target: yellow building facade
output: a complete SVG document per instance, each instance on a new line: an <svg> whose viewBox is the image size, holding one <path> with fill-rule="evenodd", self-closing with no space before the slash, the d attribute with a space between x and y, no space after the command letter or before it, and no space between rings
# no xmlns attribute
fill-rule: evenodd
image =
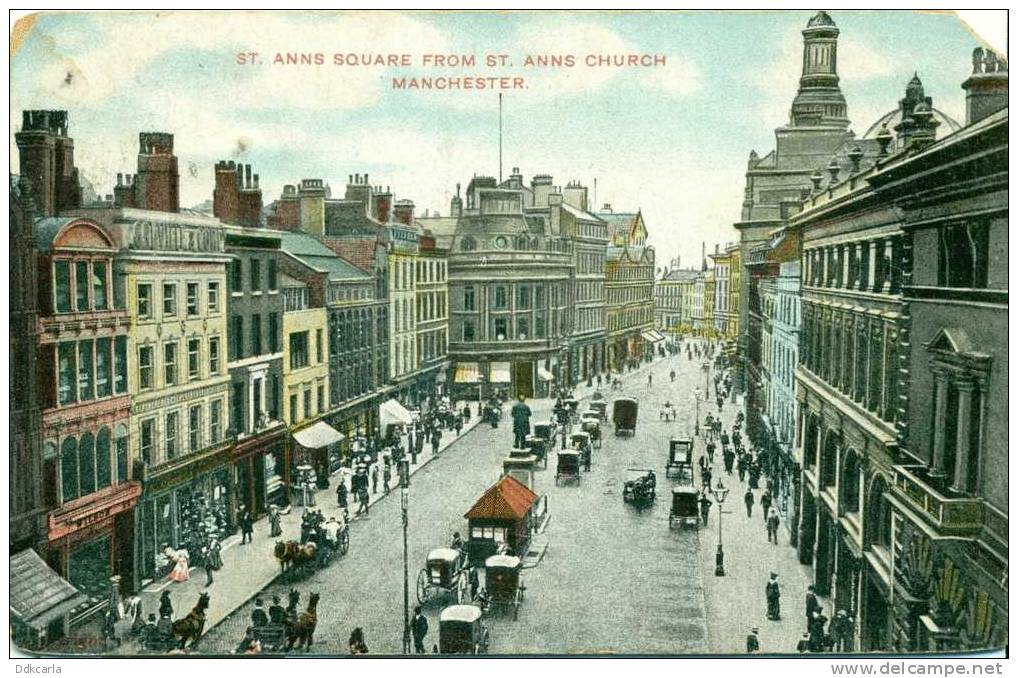
<svg viewBox="0 0 1018 678"><path fill-rule="evenodd" d="M283 275L284 312L283 317L283 419L291 429L310 419L315 419L321 413L329 410L329 392L328 316L326 308L309 306L309 290L308 285Z"/></svg>

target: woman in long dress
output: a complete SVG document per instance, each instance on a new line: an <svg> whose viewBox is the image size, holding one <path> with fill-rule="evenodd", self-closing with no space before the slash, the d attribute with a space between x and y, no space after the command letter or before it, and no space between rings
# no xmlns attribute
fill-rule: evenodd
<svg viewBox="0 0 1018 678"><path fill-rule="evenodd" d="M172 559L176 562L168 577L171 581L182 582L189 580L189 562L188 564L189 554L185 549L180 549L173 553Z"/></svg>

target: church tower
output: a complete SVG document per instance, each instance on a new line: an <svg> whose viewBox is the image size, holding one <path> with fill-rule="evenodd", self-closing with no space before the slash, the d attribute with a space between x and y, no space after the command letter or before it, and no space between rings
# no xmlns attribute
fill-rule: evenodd
<svg viewBox="0 0 1018 678"><path fill-rule="evenodd" d="M798 92L792 104L790 125L797 127L830 127L845 129L849 126L846 101L840 89L837 71L837 39L840 31L831 17L825 11L818 11L808 22L802 33L804 39L802 69Z"/></svg>

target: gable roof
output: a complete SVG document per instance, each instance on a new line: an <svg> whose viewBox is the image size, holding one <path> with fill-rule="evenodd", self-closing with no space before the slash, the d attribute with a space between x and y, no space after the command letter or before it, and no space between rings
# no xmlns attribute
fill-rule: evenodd
<svg viewBox="0 0 1018 678"><path fill-rule="evenodd" d="M538 496L528 488L510 475L505 475L496 484L490 487L464 516L468 519L497 519L518 520L524 518L531 507L538 500Z"/></svg>
<svg viewBox="0 0 1018 678"><path fill-rule="evenodd" d="M602 212L597 215L598 218L607 223L608 229L609 239L614 242L616 238L627 239L633 234L639 213L610 213Z"/></svg>
<svg viewBox="0 0 1018 678"><path fill-rule="evenodd" d="M32 549L27 549L9 557L10 579L10 611L23 622L36 628L44 628L47 622L69 611L79 604L87 600L86 596L59 575Z"/></svg>
<svg viewBox="0 0 1018 678"><path fill-rule="evenodd" d="M280 249L289 254L311 268L328 273L329 280L367 279L369 275L344 259L336 255L336 253L313 236L302 232L280 231L281 237L281 244Z"/></svg>

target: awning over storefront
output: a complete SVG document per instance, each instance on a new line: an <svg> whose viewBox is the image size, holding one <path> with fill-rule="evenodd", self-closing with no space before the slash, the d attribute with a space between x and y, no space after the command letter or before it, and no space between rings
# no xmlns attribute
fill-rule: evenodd
<svg viewBox="0 0 1018 678"><path fill-rule="evenodd" d="M345 439L344 435L333 428L325 422L319 421L309 427L294 433L293 436L297 443L306 448L313 449L319 449L339 442Z"/></svg>
<svg viewBox="0 0 1018 678"><path fill-rule="evenodd" d="M647 341L653 343L664 341L665 337L661 333L654 329L650 330L642 331L641 336Z"/></svg>
<svg viewBox="0 0 1018 678"><path fill-rule="evenodd" d="M555 378L553 373L543 367L539 366L538 365L537 370L538 376L540 380L549 382L554 380Z"/></svg>
<svg viewBox="0 0 1018 678"><path fill-rule="evenodd" d="M43 632L50 622L63 616L79 605L87 600L87 596L61 577L32 549L27 549L10 557L10 609L13 617L27 626Z"/></svg>
<svg viewBox="0 0 1018 678"><path fill-rule="evenodd" d="M491 364L490 369L490 383L497 384L507 384L511 382L510 371L510 363L506 362L496 362Z"/></svg>
<svg viewBox="0 0 1018 678"><path fill-rule="evenodd" d="M380 406L379 418L383 427L390 425L409 425L413 424L413 415L400 403L394 399L389 399Z"/></svg>
<svg viewBox="0 0 1018 678"><path fill-rule="evenodd" d="M461 363L456 364L454 379L455 383L478 383L480 375L479 367L477 363Z"/></svg>

